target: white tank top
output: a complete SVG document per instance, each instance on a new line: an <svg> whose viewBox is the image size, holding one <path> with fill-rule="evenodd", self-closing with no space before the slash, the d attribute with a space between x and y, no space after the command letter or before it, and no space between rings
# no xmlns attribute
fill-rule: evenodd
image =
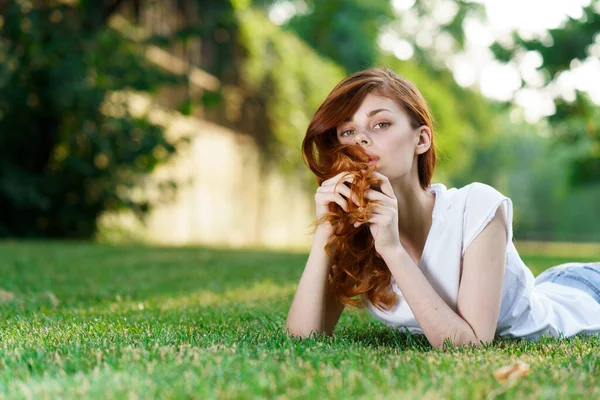
<svg viewBox="0 0 600 400"><path fill-rule="evenodd" d="M495 334L537 339L540 335L561 336L571 336L578 333L600 333L600 305L587 293L582 290L549 282L536 285L533 274L521 259L513 243L512 221L513 213L512 201L491 186L478 182L474 182L459 189L455 188L448 189L441 183L431 184L426 190L436 194L432 217L433 221L418 266L441 298L456 312L460 276L464 251L491 220L500 204L504 204L508 229L508 245L500 311ZM363 295L369 313L388 326L417 333L423 333L392 275L391 285L398 298L395 304L389 311L380 311Z"/></svg>

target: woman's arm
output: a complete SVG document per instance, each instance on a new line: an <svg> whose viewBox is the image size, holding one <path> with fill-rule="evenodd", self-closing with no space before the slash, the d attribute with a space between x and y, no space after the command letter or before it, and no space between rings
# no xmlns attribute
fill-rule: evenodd
<svg viewBox="0 0 600 400"><path fill-rule="evenodd" d="M441 348L447 338L456 345L467 344L479 345L493 340L498 319L506 258L507 238L503 207L502 205L497 208L496 215L465 251L457 305L458 313L452 310L437 293L418 267L403 248L397 248L382 256L412 311L423 332L433 347Z"/></svg>
<svg viewBox="0 0 600 400"><path fill-rule="evenodd" d="M332 335L334 330L345 307L344 304L339 302L336 295L334 287L328 284L327 288L325 304L324 332L328 335ZM336 266L331 267L336 269Z"/></svg>
<svg viewBox="0 0 600 400"><path fill-rule="evenodd" d="M344 306L337 301L327 281L332 264L324 249L330 235L326 230L319 227L314 236L311 251L288 314L285 329L287 333L294 336L307 337L313 332L331 334L343 310Z"/></svg>

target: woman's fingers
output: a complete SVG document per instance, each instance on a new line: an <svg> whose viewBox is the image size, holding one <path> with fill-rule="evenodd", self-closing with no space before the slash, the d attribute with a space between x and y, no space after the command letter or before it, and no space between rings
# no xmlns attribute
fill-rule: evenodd
<svg viewBox="0 0 600 400"><path fill-rule="evenodd" d="M348 204L347 202L341 195L337 194L338 195L334 195L334 201L344 209L344 211L348 212L349 210Z"/></svg>
<svg viewBox="0 0 600 400"><path fill-rule="evenodd" d="M386 223L388 222L390 217L384 214L376 213L371 213L371 215L367 222L357 222L353 223L354 227L357 227L365 223L367 224Z"/></svg>
<svg viewBox="0 0 600 400"><path fill-rule="evenodd" d="M353 193L349 187L345 185L341 184L342 185L337 185L332 189L334 193L340 193L345 196L346 199L351 199L357 206L359 205L358 198L355 193Z"/></svg>
<svg viewBox="0 0 600 400"><path fill-rule="evenodd" d="M322 193L324 197L321 199L339 204L346 212L349 212L348 202L352 201L356 206L360 205L357 194L352 191L348 186L343 183L348 182L353 182L356 177L352 172L344 171L331 178L323 182L318 191ZM382 206L395 206L395 197L389 179L384 175L376 171L372 171L373 175L381 180L381 192L373 189L364 190L364 197L372 201L376 205L371 210L371 215L380 215L382 210L377 209Z"/></svg>
<svg viewBox="0 0 600 400"><path fill-rule="evenodd" d="M343 186L340 191L347 199L351 199L357 207L358 205L359 207L359 201L357 196L353 191L352 193L351 189L344 185Z"/></svg>
<svg viewBox="0 0 600 400"><path fill-rule="evenodd" d="M325 203L325 205L329 203L334 202L347 212L349 211L347 201L339 194L338 194L331 192L320 192L322 193L318 193L318 200Z"/></svg>
<svg viewBox="0 0 600 400"><path fill-rule="evenodd" d="M365 197L371 200L381 201L384 204L391 204L390 200L396 201L386 195L378 191L371 189L369 189L365 191Z"/></svg>
<svg viewBox="0 0 600 400"><path fill-rule="evenodd" d="M395 195L394 194L393 189L389 180L388 177L376 171L373 171L372 174L376 177L382 180L381 186L381 190L386 196L390 198L395 199Z"/></svg>
<svg viewBox="0 0 600 400"><path fill-rule="evenodd" d="M347 205L348 198L352 200L357 207L359 204L357 196L345 185L342 185L337 188L327 187L321 187L317 189L317 193L321 193L325 196L322 200L335 201L332 199L342 199L345 205L344 210L348 212Z"/></svg>
<svg viewBox="0 0 600 400"><path fill-rule="evenodd" d="M347 180L353 181L354 177L350 172L346 171L344 171L329 179L322 182L321 186L335 185L336 184L343 181L349 181ZM347 175L349 176L344 176Z"/></svg>

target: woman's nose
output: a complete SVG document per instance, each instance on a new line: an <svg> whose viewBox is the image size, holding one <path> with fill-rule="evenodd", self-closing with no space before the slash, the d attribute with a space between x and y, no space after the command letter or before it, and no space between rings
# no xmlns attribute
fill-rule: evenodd
<svg viewBox="0 0 600 400"><path fill-rule="evenodd" d="M371 140L367 135L361 132L362 133L357 133L355 137L356 144L370 144Z"/></svg>

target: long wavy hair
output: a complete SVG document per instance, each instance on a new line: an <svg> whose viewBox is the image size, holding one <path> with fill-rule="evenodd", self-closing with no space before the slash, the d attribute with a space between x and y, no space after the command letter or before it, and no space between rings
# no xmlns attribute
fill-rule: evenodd
<svg viewBox="0 0 600 400"><path fill-rule="evenodd" d="M303 160L315 175L318 185L344 171L355 176L352 183L345 182L357 198L359 205L355 205L353 201L348 201L348 213L334 202L329 204L329 212L313 224L315 229L318 225L327 221L333 226L334 232L325 248L326 254L331 258L333 266L328 279L335 289L337 299L346 306L364 307L364 295L376 308L388 310L395 304L396 296L391 287L391 273L384 261L376 251L373 238L367 223L354 228L354 222L367 222L375 203L364 196L369 187L377 190L382 182L373 176L376 166L368 164L369 158L362 146L350 144L342 145L337 138L337 128L345 120L351 118L369 93L385 96L395 101L407 115L411 125L415 129L426 124L433 133L432 119L426 102L419 90L410 82L386 67L374 67L350 75L337 84L315 113L308 127L302 146ZM425 189L430 185L437 158L432 135L430 148L424 153L419 155L417 163L420 186Z"/></svg>

